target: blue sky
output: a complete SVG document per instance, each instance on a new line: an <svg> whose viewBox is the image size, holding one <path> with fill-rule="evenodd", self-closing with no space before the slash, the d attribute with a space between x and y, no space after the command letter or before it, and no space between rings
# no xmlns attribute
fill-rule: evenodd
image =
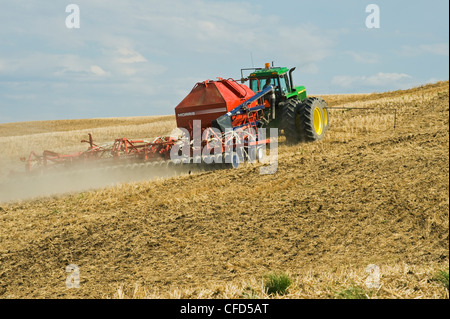
<svg viewBox="0 0 450 319"><path fill-rule="evenodd" d="M346 0L342 1L320 0L236 1L192 0L175 1L61 0L0 0L0 123L24 121L174 114L174 108L189 92L196 82L223 77L239 78L241 67L262 67L264 63L274 61L277 66L297 67L294 76L295 85L306 85L310 94L382 92L406 88L449 78L449 2L445 0L414 1ZM66 28L66 6L73 3L80 7L80 29ZM365 9L372 2L380 7L380 28L367 28L365 23L368 14Z"/></svg>

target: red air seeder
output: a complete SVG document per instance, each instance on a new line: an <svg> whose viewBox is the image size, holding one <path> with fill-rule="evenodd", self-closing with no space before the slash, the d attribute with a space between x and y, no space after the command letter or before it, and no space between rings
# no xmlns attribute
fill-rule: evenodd
<svg viewBox="0 0 450 319"><path fill-rule="evenodd" d="M215 82L210 80L197 83L191 91L175 108L177 127L184 133L181 137L165 136L156 137L152 142L141 140L130 140L126 138L117 138L112 144L101 146L94 143L91 133L88 139L80 142L89 144L88 150L66 155L46 150L40 156L32 151L28 158L21 158L26 164L26 171L31 173L57 167L67 167L82 166L91 164L104 166L113 165L170 165L193 163L226 163L238 168L240 162L251 157L256 160L262 158L262 145L269 143L268 139L260 135L260 129L264 121L264 108L268 106L263 103L262 97L272 92L274 88L270 85L260 92L255 94L250 88L231 79L218 78Z"/></svg>

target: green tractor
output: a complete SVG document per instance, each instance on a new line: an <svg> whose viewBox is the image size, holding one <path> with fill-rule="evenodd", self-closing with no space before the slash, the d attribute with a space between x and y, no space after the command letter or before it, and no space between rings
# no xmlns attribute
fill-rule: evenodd
<svg viewBox="0 0 450 319"><path fill-rule="evenodd" d="M305 142L314 141L322 139L329 126L329 114L327 104L321 97L308 97L304 86L294 86L293 82L292 73L296 68L278 67L271 66L270 63L266 63L264 68L241 69L242 82L249 80L249 88L256 93L262 90L265 86L270 85L274 86L275 90L272 95L266 96L264 102L267 106L265 110L265 118L269 120L265 127L276 127L283 131L288 143ZM245 80L242 73L245 70L254 70Z"/></svg>

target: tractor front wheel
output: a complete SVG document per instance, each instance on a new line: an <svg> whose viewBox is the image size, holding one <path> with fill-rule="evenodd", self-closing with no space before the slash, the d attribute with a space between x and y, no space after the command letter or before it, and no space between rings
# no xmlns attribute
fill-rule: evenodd
<svg viewBox="0 0 450 319"><path fill-rule="evenodd" d="M282 120L281 121L281 128L283 129L286 140L289 143L297 143L300 139L299 131L298 131L296 123L296 113L301 103L298 99L290 99L286 101L281 103L280 104L281 116Z"/></svg>

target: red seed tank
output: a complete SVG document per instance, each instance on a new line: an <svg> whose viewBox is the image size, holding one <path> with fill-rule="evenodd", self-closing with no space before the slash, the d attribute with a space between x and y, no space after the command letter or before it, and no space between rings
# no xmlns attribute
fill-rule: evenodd
<svg viewBox="0 0 450 319"><path fill-rule="evenodd" d="M201 126L202 130L212 126L212 121L224 114L230 111L255 94L248 86L238 83L231 79L226 79L218 78L217 82L209 80L197 83L191 91L175 108L177 127L186 129L192 133L193 124L193 120L201 120ZM238 126L248 121L247 115L237 115L233 120L233 126ZM250 106L256 106L255 102Z"/></svg>

